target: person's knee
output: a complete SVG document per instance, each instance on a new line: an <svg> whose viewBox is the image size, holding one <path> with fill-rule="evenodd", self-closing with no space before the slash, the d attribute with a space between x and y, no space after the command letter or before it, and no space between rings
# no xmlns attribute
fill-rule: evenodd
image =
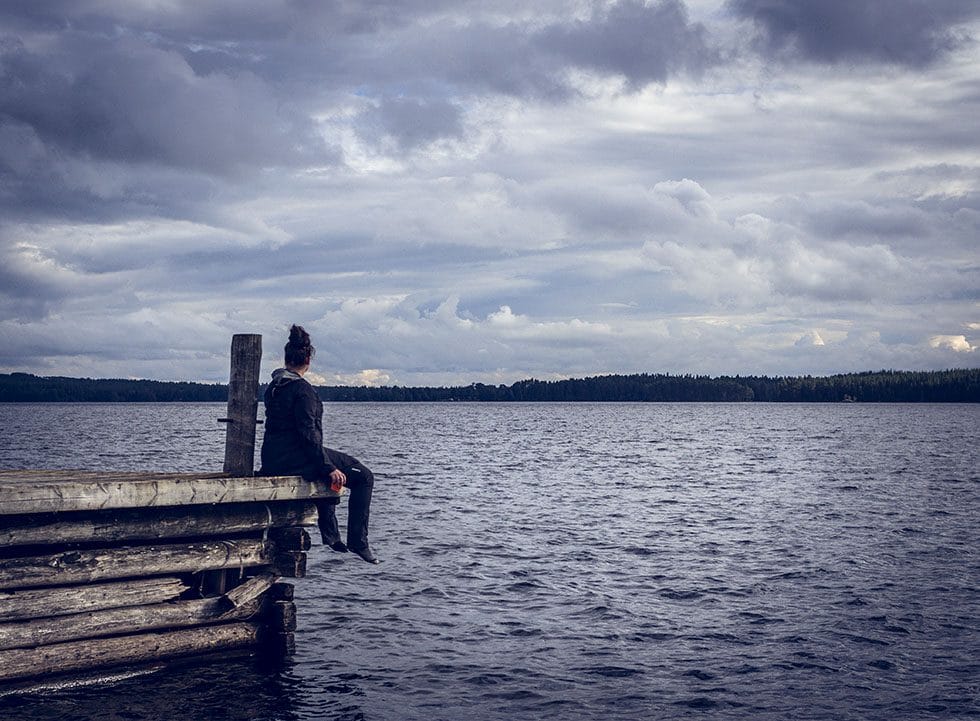
<svg viewBox="0 0 980 721"><path fill-rule="evenodd" d="M345 469L348 481L348 486L352 489L356 488L373 489L374 481L374 476L371 470L359 463L356 465Z"/></svg>

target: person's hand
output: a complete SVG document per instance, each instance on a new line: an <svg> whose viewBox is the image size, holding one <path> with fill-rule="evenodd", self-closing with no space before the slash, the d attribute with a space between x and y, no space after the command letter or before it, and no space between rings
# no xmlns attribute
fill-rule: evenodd
<svg viewBox="0 0 980 721"><path fill-rule="evenodd" d="M336 469L330 472L329 476L331 483L331 488L336 491L343 487L346 483L346 477L344 473L338 469Z"/></svg>

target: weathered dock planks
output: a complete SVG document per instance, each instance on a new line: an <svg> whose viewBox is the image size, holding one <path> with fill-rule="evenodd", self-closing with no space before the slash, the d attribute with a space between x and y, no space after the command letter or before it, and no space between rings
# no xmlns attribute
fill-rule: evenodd
<svg viewBox="0 0 980 721"><path fill-rule="evenodd" d="M87 672L93 669L165 660L189 655L257 646L264 629L260 623L242 622L230 624L203 626L194 628L69 642L0 652L0 681L49 676L73 672Z"/></svg>
<svg viewBox="0 0 980 721"><path fill-rule="evenodd" d="M312 540L306 528L317 523L317 511L312 499L330 496L299 478L284 479L292 490L283 500L281 477L259 494L254 479L192 474L148 474L87 474L81 480L68 473L45 472L31 490L10 494L9 487L30 480L33 473L5 472L0 495L0 684L126 665L154 663L188 655L237 648L265 649L272 654L292 653L296 615L291 586L275 582L281 577L303 577ZM200 500L200 482L221 481L221 498L252 498L247 502L171 504L136 507L89 509L91 500L106 492L160 482L196 488L197 496L181 495L180 500ZM57 512L11 513L13 500L58 498ZM127 504L141 497L139 492L123 493L111 503ZM62 491L92 484L94 489L74 497Z"/></svg>
<svg viewBox="0 0 980 721"><path fill-rule="evenodd" d="M30 619L68 615L103 609L154 604L175 600L191 587L183 579L173 576L164 576L107 583L92 583L83 585L35 589L0 590L0 622L19 619Z"/></svg>
<svg viewBox="0 0 980 721"><path fill-rule="evenodd" d="M302 578L312 540L305 528L317 523L317 503L336 501L337 494L322 484L309 483L297 476L260 477L252 476L257 382L262 340L257 336L235 336L232 345L232 379L228 410L225 473L167 473L41 470L0 470L0 683L31 683L58 675L96 672L121 666L153 664L179 657L235 649L287 654L295 648L296 611L292 585L279 582L280 577Z"/></svg>
<svg viewBox="0 0 980 721"><path fill-rule="evenodd" d="M272 562L273 552L269 543L258 538L254 539L220 540L183 544L136 546L108 549L67 550L48 555L22 557L6 559L0 565L0 589L75 584L112 579L180 573L190 573L231 568L243 568L267 565Z"/></svg>
<svg viewBox="0 0 980 721"><path fill-rule="evenodd" d="M0 623L0 650L26 648L97 637L203 625L216 621L246 620L258 615L262 609L262 600L256 598L229 611L218 597L113 609L21 622ZM269 611L281 614L275 602Z"/></svg>
<svg viewBox="0 0 980 721"><path fill-rule="evenodd" d="M0 513L7 515L131 508L146 508L193 505L306 500L337 497L326 485L309 483L298 476L229 477L223 474L204 475L186 474L153 474L70 472L0 471Z"/></svg>
<svg viewBox="0 0 980 721"><path fill-rule="evenodd" d="M110 543L203 537L221 533L225 535L244 534L274 527L316 525L317 514L314 503L306 501L231 504L109 510L63 514L29 514L21 516L0 516L0 547L61 543L72 544Z"/></svg>

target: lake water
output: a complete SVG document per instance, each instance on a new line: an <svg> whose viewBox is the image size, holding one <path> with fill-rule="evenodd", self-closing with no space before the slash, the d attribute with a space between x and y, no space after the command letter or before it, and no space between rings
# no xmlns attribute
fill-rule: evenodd
<svg viewBox="0 0 980 721"><path fill-rule="evenodd" d="M310 719L731 719L962 719L980 715L980 453L980 405L572 404L336 404L326 409L327 443L361 458L378 476L372 516L372 542L384 563L375 567L314 545L307 578L297 582L297 654L283 668L268 668L250 657L196 662L108 685L0 698L2 719ZM211 404L0 405L0 467L220 471L223 406Z"/></svg>

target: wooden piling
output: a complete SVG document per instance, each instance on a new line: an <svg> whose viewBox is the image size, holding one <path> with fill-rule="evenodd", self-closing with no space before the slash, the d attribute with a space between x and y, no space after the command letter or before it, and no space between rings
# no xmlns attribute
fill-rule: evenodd
<svg viewBox="0 0 980 721"><path fill-rule="evenodd" d="M247 334L235 334L232 339L231 352L231 362L226 423L226 438L224 472L236 476L249 476L253 474L257 404L257 393L262 352L261 335Z"/></svg>
<svg viewBox="0 0 980 721"><path fill-rule="evenodd" d="M257 395L261 361L261 335L237 334L232 337L227 412L226 417L218 419L226 424L226 439L223 469L228 474L247 477L253 474L257 412ZM241 572L233 569L211 570L202 575L201 590L206 595L220 595L232 588L241 580Z"/></svg>

